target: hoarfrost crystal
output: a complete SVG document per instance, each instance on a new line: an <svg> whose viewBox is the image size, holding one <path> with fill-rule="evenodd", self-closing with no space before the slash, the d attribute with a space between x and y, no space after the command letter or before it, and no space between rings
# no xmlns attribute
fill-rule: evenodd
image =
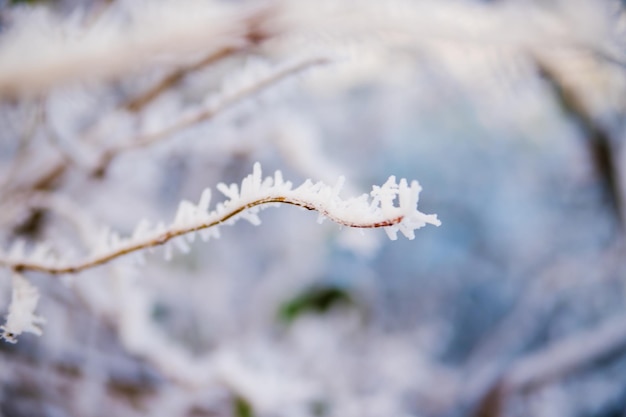
<svg viewBox="0 0 626 417"><path fill-rule="evenodd" d="M25 332L41 335L42 331L39 326L45 322L45 319L35 314L34 310L36 309L39 298L39 293L36 287L31 284L20 274L14 272L13 279L13 285L11 303L9 307L9 311L5 325L0 326L2 333L0 337L11 343L17 343L16 335L17 336Z"/></svg>

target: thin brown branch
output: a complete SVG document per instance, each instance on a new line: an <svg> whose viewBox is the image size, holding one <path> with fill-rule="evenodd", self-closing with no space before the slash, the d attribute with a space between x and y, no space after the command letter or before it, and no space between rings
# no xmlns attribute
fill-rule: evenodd
<svg viewBox="0 0 626 417"><path fill-rule="evenodd" d="M226 57L231 55L239 49L231 47L225 47L218 50L199 61L191 65L177 69L168 74L152 87L122 104L120 107L135 113L140 112L146 106L152 102L162 94L181 82L188 73L202 69Z"/></svg>
<svg viewBox="0 0 626 417"><path fill-rule="evenodd" d="M619 143L613 140L609 131L598 122L588 108L580 91L563 81L557 68L546 59L535 53L533 58L539 74L551 88L557 103L569 118L577 123L585 138L591 162L607 194L609 204L619 225L622 229L626 228L626 214L624 210L624 200L622 178L618 157L619 151L618 147Z"/></svg>
<svg viewBox="0 0 626 417"><path fill-rule="evenodd" d="M169 229L149 239L126 245L95 257L68 265L55 266L26 260L15 262L7 258L0 258L0 266L17 271L33 271L51 274L62 274L77 273L106 263L110 261L128 254L152 247L162 245L177 237L217 226L235 218L239 214L257 206L280 203L298 206L309 210L316 211L333 221L346 227L359 228L377 228L390 226L400 223L405 216L400 216L390 219L385 219L370 223L359 223L339 218L330 211L314 203L297 198L285 196L269 196L232 209L213 221L202 222L186 227Z"/></svg>
<svg viewBox="0 0 626 417"><path fill-rule="evenodd" d="M267 21L272 14L270 9L261 9L259 12L248 17L246 29L245 43L235 46L226 46L213 52L201 60L193 64L179 68L167 75L159 82L152 87L141 94L127 101L121 107L132 112L138 112L166 91L180 83L188 73L200 70L225 58L234 54L258 45L274 35L268 28Z"/></svg>
<svg viewBox="0 0 626 417"><path fill-rule="evenodd" d="M187 128L191 126L211 119L221 112L240 102L245 99L266 89L289 76L314 66L328 63L327 58L318 58L298 63L275 73L246 88L237 91L233 94L222 99L217 106L207 108L180 120L171 126L160 131L142 136L133 141L120 146L119 150L126 150L139 148L151 145L176 132Z"/></svg>
<svg viewBox="0 0 626 417"><path fill-rule="evenodd" d="M110 148L103 152L99 163L93 172L95 176L102 176L112 161L121 153L149 146L162 140L180 131L200 123L210 120L220 113L240 102L274 85L289 76L300 72L314 66L329 63L328 59L324 58L317 58L300 62L274 73L254 84L236 91L230 95L223 98L217 105L205 108L189 116L184 117L173 124L159 131L143 135L127 141L117 146Z"/></svg>

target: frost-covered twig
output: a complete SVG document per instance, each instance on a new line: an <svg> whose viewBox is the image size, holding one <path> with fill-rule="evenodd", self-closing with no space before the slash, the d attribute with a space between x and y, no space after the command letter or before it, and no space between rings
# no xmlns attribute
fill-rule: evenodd
<svg viewBox="0 0 626 417"><path fill-rule="evenodd" d="M227 45L212 52L199 61L179 68L167 75L151 88L125 102L122 107L133 112L138 112L143 109L146 105L178 83L190 72L197 71L236 53L241 52L259 44L273 35L266 26L266 21L271 11L263 9L258 13L250 16L247 21L246 32L242 37L241 41L235 45Z"/></svg>
<svg viewBox="0 0 626 417"><path fill-rule="evenodd" d="M56 258L45 245L37 246L31 254L25 254L22 245L15 244L7 253L0 255L0 265L17 271L30 270L53 274L76 273L108 262L124 255L172 242L184 253L189 249L185 236L191 242L198 231L203 240L219 236L219 227L224 224L231 225L242 217L255 225L261 224L257 213L263 208L281 203L293 205L319 212L320 220L327 218L343 226L358 228L384 228L390 238L395 241L398 230L409 239L414 239L414 231L428 224L439 225L438 216L423 214L416 209L421 188L416 180L409 183L403 178L398 184L392 175L383 186L374 186L370 194L346 200L338 196L345 179L340 179L334 187L308 180L294 190L291 182L284 181L279 170L271 177L262 178L261 167L257 162L252 173L243 180L241 186L220 184L216 187L229 199L216 205L216 209L208 212L211 196L211 189L205 189L197 205L187 201L181 202L173 222L168 227L161 223L151 227L147 221L140 221L131 237L123 238L107 229L103 230L97 244L86 259L75 261ZM170 253L171 249L169 245L165 249Z"/></svg>
<svg viewBox="0 0 626 417"><path fill-rule="evenodd" d="M234 89L225 92L219 97L204 108L185 116L168 126L155 132L148 133L111 147L104 151L94 172L101 175L110 163L118 154L128 151L149 146L166 138L180 131L202 122L208 121L232 106L276 84L289 76L303 71L314 66L328 63L329 59L322 57L316 57L284 65L260 78L248 81Z"/></svg>
<svg viewBox="0 0 626 417"><path fill-rule="evenodd" d="M213 51L198 62L179 68L167 75L151 88L124 103L122 107L134 112L142 110L146 105L178 83L190 72L197 71L236 53L246 50L258 44L270 36L267 30L263 26L265 15L260 14L255 18L250 18L246 35L242 38L246 41L234 46L228 45L220 49Z"/></svg>
<svg viewBox="0 0 626 417"><path fill-rule="evenodd" d="M162 94L170 89L177 84L190 72L197 71L214 63L230 55L243 48L235 48L230 45L213 52L199 61L189 65L176 69L165 76L158 82L150 88L138 95L124 102L120 107L128 110L132 112L139 112L150 103Z"/></svg>

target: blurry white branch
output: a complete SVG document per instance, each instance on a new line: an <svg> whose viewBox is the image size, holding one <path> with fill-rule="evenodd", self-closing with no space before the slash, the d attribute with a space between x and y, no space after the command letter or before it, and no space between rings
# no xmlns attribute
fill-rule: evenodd
<svg viewBox="0 0 626 417"><path fill-rule="evenodd" d="M616 354L626 349L626 315L622 314L605 321L594 328L576 333L559 341L554 342L545 348L528 354L514 361L492 386L486 394L472 415L490 417L495 417L503 415L504 405L508 397L532 390L590 366L594 363Z"/></svg>
<svg viewBox="0 0 626 417"><path fill-rule="evenodd" d="M280 203L293 205L319 212L321 220L327 218L343 226L357 228L384 228L391 239L395 241L398 230L410 239L414 239L414 231L428 224L439 225L438 216L423 214L416 209L421 188L415 180L408 184L404 178L398 184L393 176L382 186L374 186L369 196L365 194L357 198L343 200L338 196L344 182L342 177L334 188L319 182L315 184L308 180L294 190L291 183L284 181L279 170L273 177L262 178L261 167L257 162L253 172L243 180L241 186L218 184L218 189L229 199L217 205L215 210L208 212L211 196L211 189L205 189L197 205L187 201L181 202L174 220L168 227L162 223L152 228L146 220L139 223L131 237L123 238L107 229L103 230L90 256L83 260L75 261L57 258L46 244L39 245L29 254L25 253L23 244L16 243L8 252L0 255L0 265L16 271L30 270L53 274L76 273L108 262L124 255L172 242L184 253L190 249L184 235L192 242L197 231L203 240L219 236L219 226L232 224L242 217L256 226L261 222L257 215L260 209ZM166 247L166 258L171 252L171 245Z"/></svg>
<svg viewBox="0 0 626 417"><path fill-rule="evenodd" d="M576 371L596 361L626 348L626 315L620 315L603 322L595 328L579 332L563 340L555 342L542 350L528 355L517 360L505 375L501 383L503 390L509 393L531 389L542 384Z"/></svg>
<svg viewBox="0 0 626 417"><path fill-rule="evenodd" d="M266 70L265 74L253 76L246 74L248 79L239 82L240 85L232 86L225 86L223 91L211 100L205 107L183 117L166 127L154 132L144 134L121 143L111 146L103 152L99 162L94 172L98 174L102 174L113 158L124 152L149 146L167 138L180 131L202 122L208 121L229 108L275 85L290 76L301 72L318 65L327 64L329 60L323 57L316 57L283 64L274 69Z"/></svg>
<svg viewBox="0 0 626 417"><path fill-rule="evenodd" d="M203 56L220 55L225 51L242 49L264 38L281 38L270 47L279 50L287 47L289 55L302 49L301 41L316 39L321 43L331 40L336 43L366 40L413 47L436 44L441 47L451 44L475 45L487 48L498 47L514 50L569 48L589 50L612 61L624 63L624 56L609 7L592 1L558 2L550 7L505 2L496 4L428 1L417 2L396 0L391 2L361 1L358 8L350 1L326 1L307 3L288 1L262 2L260 6L186 0L182 3L138 1L134 7L112 6L93 24L85 26L77 18L62 20L41 9L34 9L13 17L14 22L3 35L0 45L0 96L42 92L68 82L82 79L99 80L125 75L162 59L176 60L180 63L197 61L197 54Z"/></svg>
<svg viewBox="0 0 626 417"><path fill-rule="evenodd" d="M133 71L164 58L188 59L196 54L249 45L251 27L258 28L260 22L269 16L267 7L228 7L222 2L204 2L189 0L183 4L163 2L142 3L129 10L119 10L115 7L104 13L95 24L86 29L77 24L77 19L60 20L42 9L34 9L15 18L14 28L4 35L0 47L0 95L11 95L43 91L72 80L109 78Z"/></svg>

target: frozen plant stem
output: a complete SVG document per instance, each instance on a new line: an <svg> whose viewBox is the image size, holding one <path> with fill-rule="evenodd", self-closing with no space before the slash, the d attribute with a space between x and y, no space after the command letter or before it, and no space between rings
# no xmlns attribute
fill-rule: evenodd
<svg viewBox="0 0 626 417"><path fill-rule="evenodd" d="M187 201L182 201L173 222L167 227L162 224L152 227L145 221L139 222L132 236L123 238L108 229L104 230L90 256L78 261L55 258L45 246L36 247L31 254L26 255L21 245L16 244L6 253L0 255L0 265L15 271L35 271L53 274L76 273L108 262L124 255L172 242L184 253L189 249L183 234L191 241L198 231L203 240L219 236L219 226L232 224L243 217L255 225L261 224L257 214L261 209L281 203L293 205L319 212L320 219L327 218L340 225L356 228L384 228L391 239L396 240L398 230L410 239L414 239L414 231L428 224L441 225L436 215L428 215L417 211L418 196L421 188L415 180L409 183L403 178L398 184L393 176L382 186L374 186L370 194L346 200L341 199L339 195L344 179L340 179L333 188L320 182L314 184L309 179L294 190L290 182L283 181L280 171L276 172L273 177L262 178L260 163L255 163L253 172L242 181L241 186L220 184L216 187L229 199L216 205L215 210L208 211L212 191L206 189L197 205Z"/></svg>
<svg viewBox="0 0 626 417"><path fill-rule="evenodd" d="M329 59L322 57L316 57L287 65L261 78L221 97L213 104L190 115L184 117L167 127L155 132L145 134L103 151L97 166L93 171L98 176L102 175L115 157L125 152L150 146L171 136L177 132L211 119L225 110L267 89L294 74L302 72L312 67L329 63Z"/></svg>

